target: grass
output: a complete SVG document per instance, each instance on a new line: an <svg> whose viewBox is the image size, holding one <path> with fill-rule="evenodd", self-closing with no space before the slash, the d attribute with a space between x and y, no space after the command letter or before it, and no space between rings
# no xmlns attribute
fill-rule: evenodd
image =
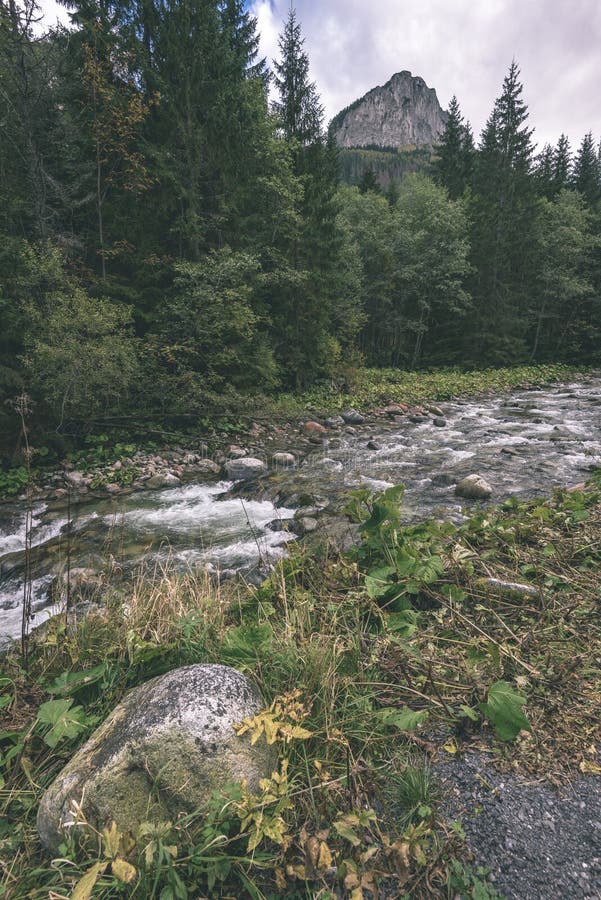
<svg viewBox="0 0 601 900"><path fill-rule="evenodd" d="M5 900L69 897L86 876L93 898L292 897L375 897L384 884L392 895L412 897L494 897L484 878L461 863L461 829L440 819L435 758L479 746L494 765L558 782L577 774L598 773L599 710L601 699L601 586L601 478L595 477L583 491L556 492L553 497L478 512L460 527L432 521L405 527L399 521L400 490L377 497L359 491L348 511L361 525L363 544L345 556L297 554L281 562L261 587L216 586L204 576L159 570L143 573L124 604L118 597L74 627L57 617L34 645L28 673L15 655L4 660L1 688L0 896ZM258 798L237 790L211 803L208 810L166 826L147 825L134 839L97 833L88 851L66 845L59 860L49 861L36 841L35 814L42 792L98 721L102 720L130 687L178 666L195 662L224 662L249 674L261 687L267 710L245 727L260 733L275 729L281 769ZM40 708L60 697L72 699L82 730L50 747ZM524 589L501 587L490 580L524 584Z"/></svg>

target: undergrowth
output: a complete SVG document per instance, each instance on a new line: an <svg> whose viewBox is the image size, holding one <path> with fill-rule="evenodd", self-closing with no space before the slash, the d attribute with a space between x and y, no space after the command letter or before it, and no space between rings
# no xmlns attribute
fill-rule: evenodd
<svg viewBox="0 0 601 900"><path fill-rule="evenodd" d="M497 765L557 781L578 773L599 773L598 758L601 657L600 587L601 543L601 479L597 475L584 489L480 511L459 527L432 521L405 527L400 520L401 487L377 495L357 491L347 514L361 525L362 543L346 555L309 556L301 549L278 565L261 587L216 586L203 576L159 571L142 576L125 603L117 598L76 623L57 616L35 639L27 672L15 654L4 659L1 687L0 897L12 900L26 898L151 898L173 900L202 897L411 897L495 897L484 873L474 870L464 861L461 824L445 822L440 811L441 789L435 778L436 757L480 746ZM250 675L261 688L266 703L263 713L240 724L239 732L276 744L280 763L257 797L240 786L210 800L209 807L170 823L144 823L135 835L119 834L110 823L88 823L89 842L76 847L66 837L58 858L50 861L38 844L34 819L42 793L80 744L132 686L178 666L200 662L226 663Z"/></svg>

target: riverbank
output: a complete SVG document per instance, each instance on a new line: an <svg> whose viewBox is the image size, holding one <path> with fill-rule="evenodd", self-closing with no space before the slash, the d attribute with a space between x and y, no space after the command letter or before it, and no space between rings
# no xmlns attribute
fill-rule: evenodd
<svg viewBox="0 0 601 900"><path fill-rule="evenodd" d="M441 370L430 373L406 372L395 369L354 369L344 384L326 386L304 393L228 399L222 409L213 408L204 416L192 416L186 424L178 420L179 429L170 425L168 418L158 419L129 416L124 420L113 419L92 423L88 431L73 439L73 446L59 462L54 451L43 445L33 447L29 471L22 460L0 474L0 502L24 493L26 481L33 482L34 496L44 498L53 490L75 489L76 494L89 487L114 494L128 488L142 476L184 473L193 477L199 461L209 475L211 461L220 466L231 453L230 447L248 443L262 456L276 452L307 448L309 436L302 433L302 422L316 418L322 420L354 407L369 421L381 418L387 405L400 404L397 415L419 414L422 404L461 398L489 396L521 387L528 388L595 375L563 364L492 369L472 372ZM78 470L83 478L69 479L66 473Z"/></svg>
<svg viewBox="0 0 601 900"><path fill-rule="evenodd" d="M597 477L584 490L557 492L550 500L514 501L477 513L459 526L430 520L405 527L399 522L401 490L356 495L349 511L364 537L360 546L346 555L294 553L257 589L215 584L194 574L163 573L139 582L124 605L118 598L74 626L56 618L32 648L27 674L15 656L5 661L2 688L2 812L7 825L2 834L3 891L10 900L68 895L79 880L81 897L309 896L350 897L495 897L485 875L471 866L462 826L448 817L449 765L437 775L441 759L458 764L476 750L486 761L478 769L479 783L487 783L486 768L565 788L573 779L594 778L600 773L599 732L601 625L599 614L599 570L601 566L601 483ZM33 826L42 791L89 732L111 710L128 689L162 672L193 662L225 662L253 676L276 720L297 728L296 736L275 741L287 771L281 770L277 797L271 780L250 819L239 815L238 800L217 806L211 820L189 818L126 845L127 868L110 864L110 849L102 841L82 856L66 844L52 866L39 847ZM553 860L565 872L571 897L593 897L600 884L594 860L567 858L574 850L566 841L566 860ZM503 871L503 885L511 884L512 852L489 826L487 847ZM552 896L557 885L545 879L545 846L538 846L536 889ZM53 723L40 711L48 701L65 700L71 716ZM570 877L573 867L588 865L589 882ZM560 828L570 828L569 813Z"/></svg>

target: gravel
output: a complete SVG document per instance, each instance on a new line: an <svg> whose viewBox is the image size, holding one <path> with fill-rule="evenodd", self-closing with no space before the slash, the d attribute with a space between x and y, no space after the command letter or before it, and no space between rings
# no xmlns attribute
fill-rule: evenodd
<svg viewBox="0 0 601 900"><path fill-rule="evenodd" d="M490 881L501 895L512 900L575 900L579 898L601 898L601 778L592 776L580 777L558 791L547 785L531 782L516 774L500 773L488 766L484 754L469 752L462 757L445 760L435 765L435 771L444 789L444 814L450 820L461 820L467 844L474 857L474 864L490 869Z"/></svg>

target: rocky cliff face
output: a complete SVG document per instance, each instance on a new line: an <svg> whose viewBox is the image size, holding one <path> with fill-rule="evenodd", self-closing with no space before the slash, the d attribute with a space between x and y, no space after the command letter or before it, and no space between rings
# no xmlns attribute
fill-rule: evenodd
<svg viewBox="0 0 601 900"><path fill-rule="evenodd" d="M421 77L414 77L407 70L396 74L383 86L374 88L334 118L331 125L338 145L345 148L374 146L400 148L421 147L432 147L438 140L444 129L448 114L441 108L435 90L428 87Z"/></svg>

